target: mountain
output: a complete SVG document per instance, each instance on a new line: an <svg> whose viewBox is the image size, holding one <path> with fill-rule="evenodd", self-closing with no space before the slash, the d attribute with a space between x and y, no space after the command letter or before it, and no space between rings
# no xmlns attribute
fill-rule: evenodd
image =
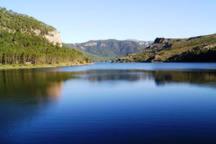
<svg viewBox="0 0 216 144"><path fill-rule="evenodd" d="M9 11L4 8L0 8L0 64L5 64L3 65L10 64L52 64L69 63L74 64L83 62L89 60L84 54L79 51L72 49L66 48L62 46L62 42L60 34L55 28L35 19L35 18L26 15L15 13L17 12Z"/></svg>
<svg viewBox="0 0 216 144"><path fill-rule="evenodd" d="M131 40L125 40L119 41L121 40L108 39L110 40L93 40L83 43L69 44L65 44L73 48L75 48L79 49L88 53L96 56L107 57L125 56L129 54L141 52L143 52L146 47L147 47L152 43L150 42L141 41Z"/></svg>
<svg viewBox="0 0 216 144"><path fill-rule="evenodd" d="M156 39L153 44L146 48L144 52L136 54L132 54L128 56L117 59L116 61L121 62L216 62L216 33L211 35L200 36L182 39L176 39L156 38Z"/></svg>

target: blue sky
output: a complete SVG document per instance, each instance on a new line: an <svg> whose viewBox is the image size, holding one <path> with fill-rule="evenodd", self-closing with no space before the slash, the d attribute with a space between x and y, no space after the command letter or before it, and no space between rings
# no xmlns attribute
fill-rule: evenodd
<svg viewBox="0 0 216 144"><path fill-rule="evenodd" d="M216 33L216 0L0 0L0 6L22 13L30 15L55 27L60 31L64 42L83 42L88 40L116 38L117 39L128 39L149 40L153 40L157 37L170 37L174 38L179 37L187 37L207 34Z"/></svg>

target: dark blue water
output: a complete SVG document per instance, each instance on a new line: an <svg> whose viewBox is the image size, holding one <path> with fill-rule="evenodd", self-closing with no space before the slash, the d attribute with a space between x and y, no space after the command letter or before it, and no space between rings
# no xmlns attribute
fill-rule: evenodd
<svg viewBox="0 0 216 144"><path fill-rule="evenodd" d="M90 144L196 144L201 144L216 143L216 64L143 64L133 63L131 64L100 64L85 66L43 69L27 70L20 70L0 71L0 143L24 144L39 143L55 143Z"/></svg>

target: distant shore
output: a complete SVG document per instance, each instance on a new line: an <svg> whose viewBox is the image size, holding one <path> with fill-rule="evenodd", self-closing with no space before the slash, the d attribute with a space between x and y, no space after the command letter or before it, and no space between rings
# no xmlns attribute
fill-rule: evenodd
<svg viewBox="0 0 216 144"><path fill-rule="evenodd" d="M32 64L28 64L30 65L24 64L16 64L6 65L0 64L0 70L4 70L17 69L30 69L45 68L50 68L61 67L72 66L76 66L89 65L94 63L79 63L67 64L61 63L63 64L34 64L36 65Z"/></svg>

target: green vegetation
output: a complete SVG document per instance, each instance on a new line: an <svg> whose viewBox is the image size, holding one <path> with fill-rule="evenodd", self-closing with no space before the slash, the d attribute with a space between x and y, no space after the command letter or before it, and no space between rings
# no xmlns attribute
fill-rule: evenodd
<svg viewBox="0 0 216 144"><path fill-rule="evenodd" d="M8 11L8 10L4 8L0 8L0 29L3 30L7 30L11 32L18 32L33 33L33 30L40 30L41 32L41 34L46 34L50 31L54 30L56 29L52 27L45 24L44 23L37 20L32 17L26 15L20 14L17 13L12 11Z"/></svg>
<svg viewBox="0 0 216 144"><path fill-rule="evenodd" d="M44 39L40 37L32 35L27 35L20 32L17 32L14 34L9 33L5 31L0 31L0 63L3 64L50 64L69 63L67 62L75 63L88 62L88 58L82 53L73 49L66 48L62 48L55 46L54 46L48 42Z"/></svg>
<svg viewBox="0 0 216 144"><path fill-rule="evenodd" d="M55 65L69 65L89 63L90 61L86 55L81 52L74 49L63 47L55 46L46 40L42 35L47 33L52 30L56 30L54 28L34 19L34 18L27 16L18 14L1 8L0 10L0 67L2 67L1 65L42 65L46 64ZM32 31L36 29L41 31L41 36L34 35L36 34Z"/></svg>
<svg viewBox="0 0 216 144"><path fill-rule="evenodd" d="M155 62L216 62L216 34L211 35L203 36L202 36L185 39L168 39L160 38L156 39L154 43L149 47L146 49L144 53L135 54L124 57L117 60L117 61L126 62Z"/></svg>

